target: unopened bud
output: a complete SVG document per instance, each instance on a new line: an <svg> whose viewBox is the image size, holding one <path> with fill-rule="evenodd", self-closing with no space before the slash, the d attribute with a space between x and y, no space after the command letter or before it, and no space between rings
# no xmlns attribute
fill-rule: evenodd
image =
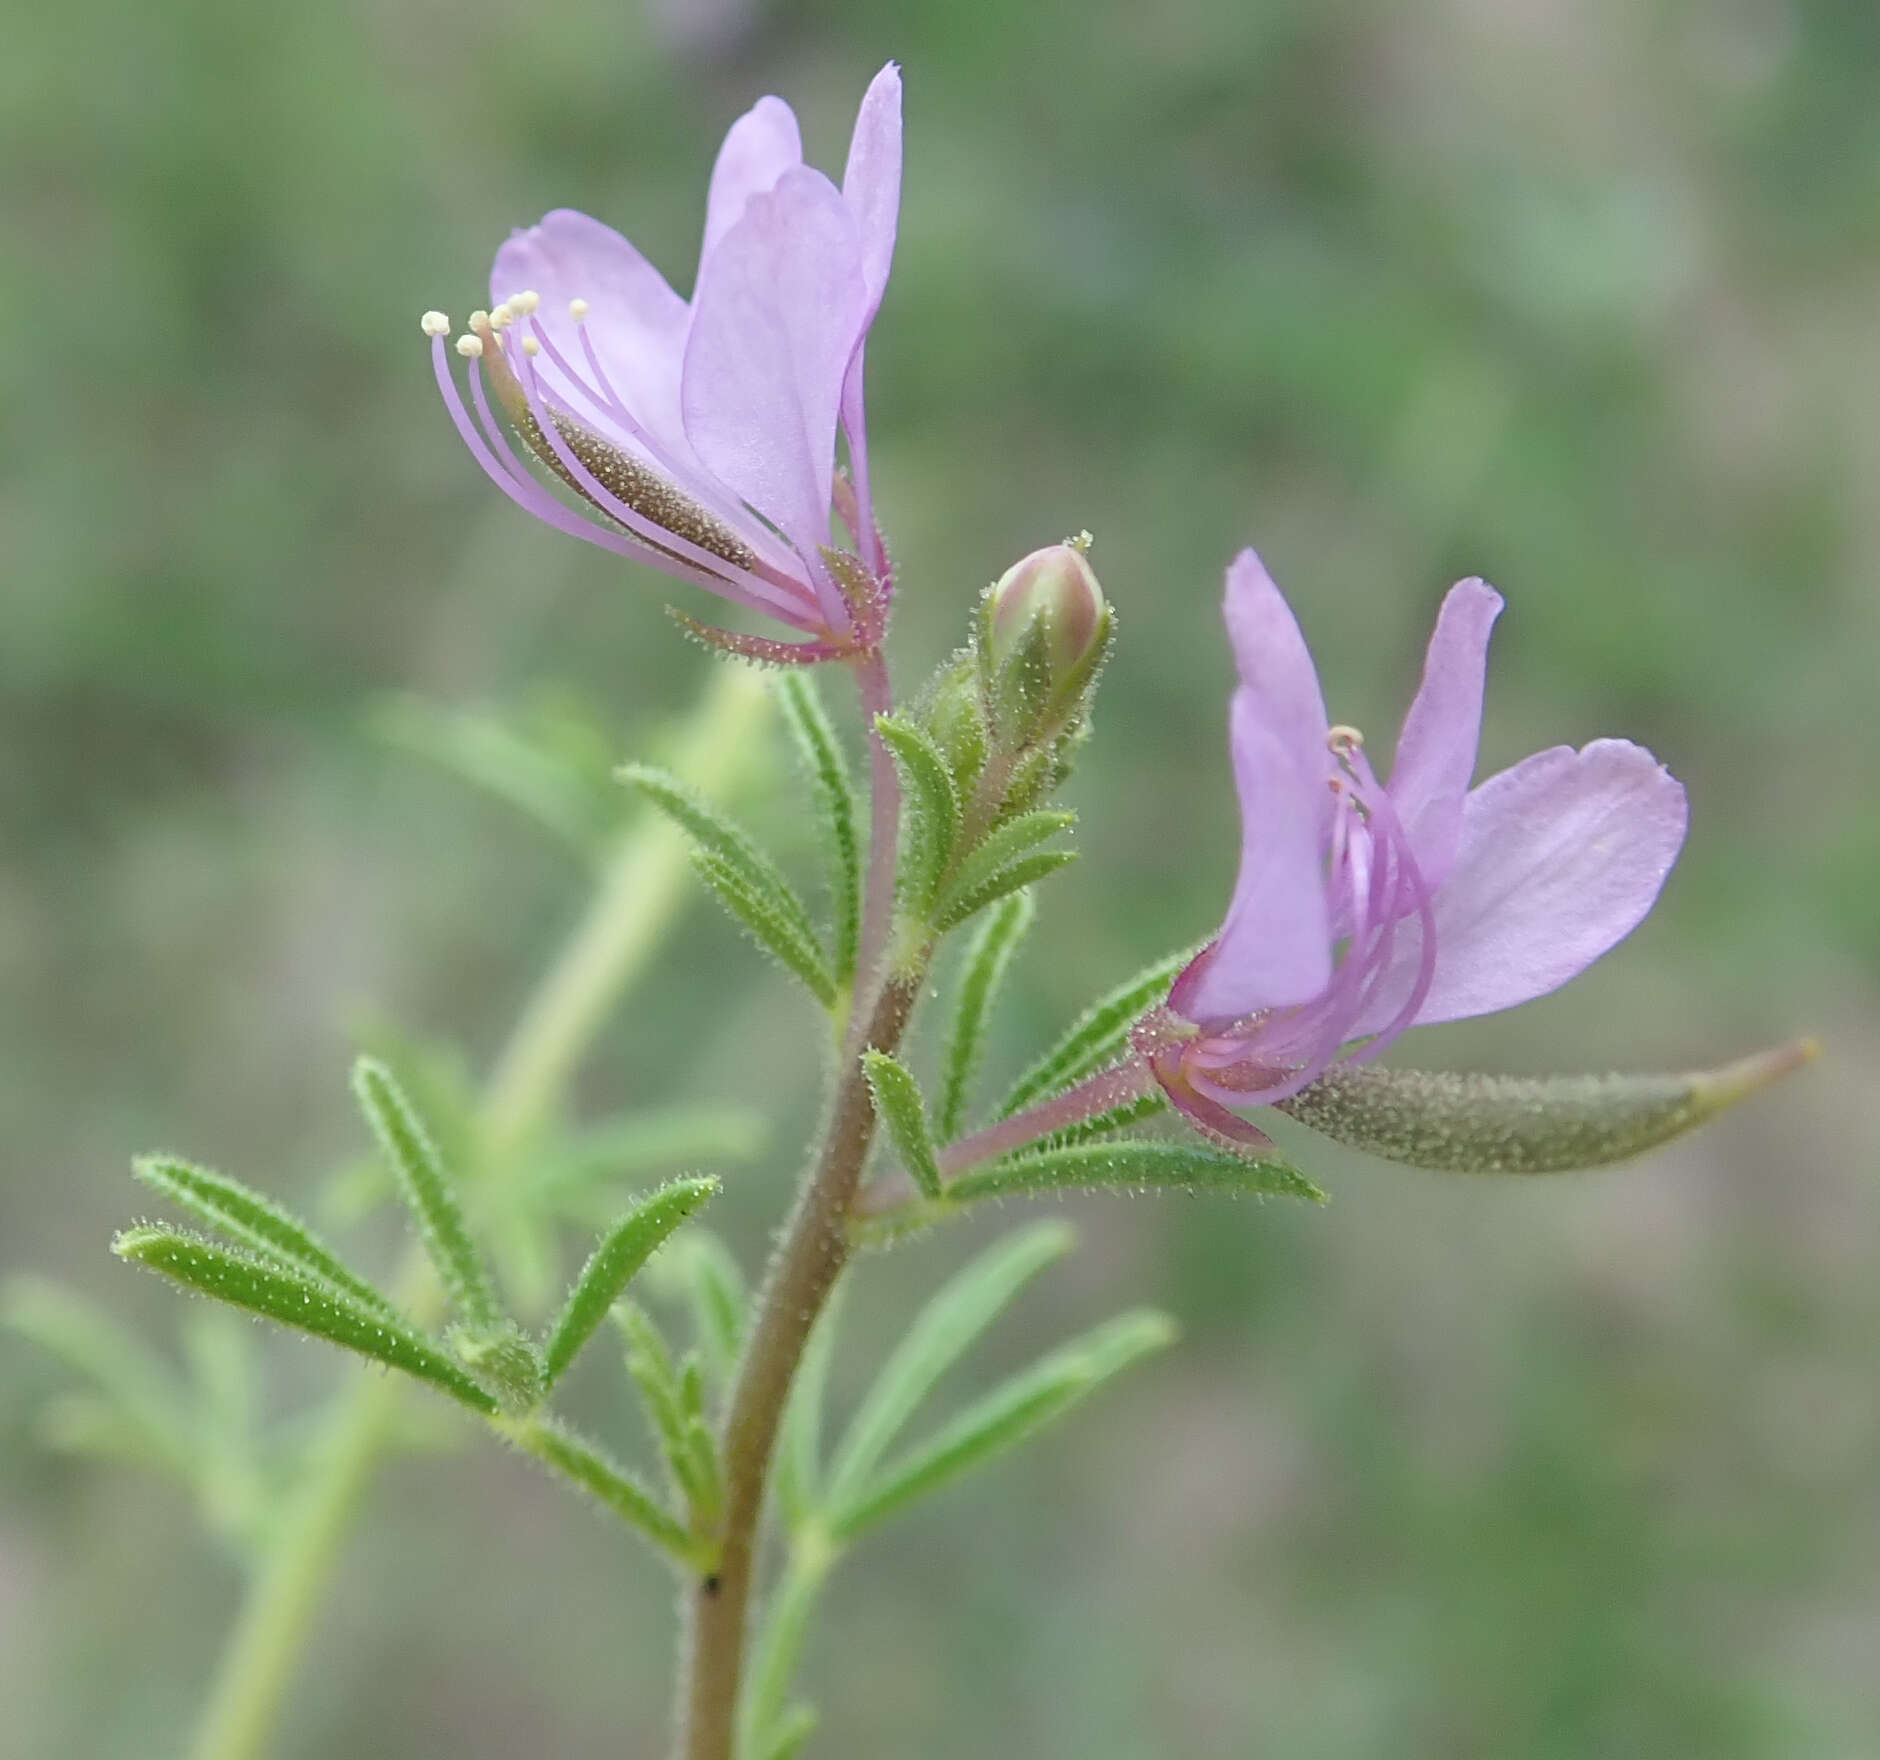
<svg viewBox="0 0 1880 1760"><path fill-rule="evenodd" d="M1087 557L1088 533L1032 553L1006 571L987 597L982 627L988 710L1002 735L1011 743L1025 745L1058 732L1078 717L1085 694L1108 645L1112 615Z"/></svg>

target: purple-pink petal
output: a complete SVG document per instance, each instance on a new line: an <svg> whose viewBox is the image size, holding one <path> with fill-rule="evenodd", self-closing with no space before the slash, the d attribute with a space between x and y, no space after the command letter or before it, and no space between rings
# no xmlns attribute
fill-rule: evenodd
<svg viewBox="0 0 1880 1760"><path fill-rule="evenodd" d="M828 542L835 429L844 377L865 323L866 295L856 225L839 192L818 172L799 166L784 173L773 190L752 199L703 265L685 357L682 394L686 431L705 466L788 537L817 577L816 550ZM833 628L846 628L847 614L831 583L824 583Z"/></svg>
<svg viewBox="0 0 1880 1760"><path fill-rule="evenodd" d="M1396 749L1389 785L1390 801L1408 838L1424 883L1432 889L1441 886L1454 860L1462 825L1464 801L1477 759L1489 636L1503 605L1502 597L1478 578L1461 581L1446 595L1427 652L1422 682L1405 719Z"/></svg>
<svg viewBox="0 0 1880 1760"><path fill-rule="evenodd" d="M1275 723L1269 704L1245 686L1233 699L1230 736L1242 824L1241 863L1232 902L1217 940L1184 974L1170 1000L1180 1014L1202 1026L1223 1024L1258 1010L1305 1003L1323 992L1332 976L1332 939L1320 827L1321 805L1327 790L1322 767L1305 768L1294 745Z"/></svg>
<svg viewBox="0 0 1880 1760"><path fill-rule="evenodd" d="M1315 667L1295 617L1258 556L1251 548L1243 550L1227 569L1224 614L1242 687L1256 702L1260 722L1286 750L1293 766L1329 778L1333 764L1326 743L1328 720ZM1331 796L1323 787L1310 821L1316 827L1326 823Z"/></svg>
<svg viewBox="0 0 1880 1760"><path fill-rule="evenodd" d="M706 221L700 256L701 283L706 262L721 240L742 217L751 198L772 190L786 171L803 163L800 132L794 112L782 98L767 95L736 121L728 131L714 165L709 188Z"/></svg>
<svg viewBox="0 0 1880 1760"><path fill-rule="evenodd" d="M853 212L861 239L862 269L868 292L868 312L871 319L881 300L889 276L897 232L902 170L902 86L899 67L891 61L875 76L863 98L854 127L842 187L843 198Z"/></svg>
<svg viewBox="0 0 1880 1760"><path fill-rule="evenodd" d="M581 330L570 314L570 302L580 298L590 307L585 326L613 390L656 443L690 459L680 424L678 390L689 309L652 265L619 232L575 210L555 210L534 227L514 232L497 253L491 275L492 304L523 290L538 292L542 302L533 317L561 358L587 377ZM538 364L543 380L578 418L609 433L618 427L545 355Z"/></svg>
<svg viewBox="0 0 1880 1760"><path fill-rule="evenodd" d="M1605 739L1578 750L1562 746L1541 752L1487 780L1465 798L1456 862L1434 901L1436 956L1435 978L1415 1021L1423 1024L1487 1015L1549 993L1580 973L1632 931L1650 911L1681 848L1689 816L1684 789L1650 753L1628 741ZM1404 996L1419 937L1408 924L1392 970L1357 1032L1378 1031Z"/></svg>

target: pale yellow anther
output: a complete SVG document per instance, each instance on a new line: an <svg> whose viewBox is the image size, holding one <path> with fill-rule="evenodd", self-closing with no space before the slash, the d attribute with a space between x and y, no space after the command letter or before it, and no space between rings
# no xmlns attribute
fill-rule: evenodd
<svg viewBox="0 0 1880 1760"><path fill-rule="evenodd" d="M540 306L540 295L531 289L510 295L505 303L519 316L530 316Z"/></svg>
<svg viewBox="0 0 1880 1760"><path fill-rule="evenodd" d="M538 355L541 351L541 343L533 336L523 337L522 345L524 354L532 358Z"/></svg>
<svg viewBox="0 0 1880 1760"><path fill-rule="evenodd" d="M421 318L421 330L426 336L437 337L447 334L451 327L451 322L447 314L436 310L425 311Z"/></svg>
<svg viewBox="0 0 1880 1760"><path fill-rule="evenodd" d="M585 299L577 297L571 300L569 306L570 317L577 323L582 322L588 314L589 304Z"/></svg>
<svg viewBox="0 0 1880 1760"><path fill-rule="evenodd" d="M477 334L465 334L458 337L454 346L458 354L468 359L480 358L484 351L484 343Z"/></svg>
<svg viewBox="0 0 1880 1760"><path fill-rule="evenodd" d="M1358 728L1344 724L1336 724L1329 728L1326 737L1328 746L1335 755L1346 756L1363 748L1364 736Z"/></svg>
<svg viewBox="0 0 1880 1760"><path fill-rule="evenodd" d="M1073 536L1066 537L1064 545L1082 555L1088 554L1094 542L1093 535L1085 528Z"/></svg>
<svg viewBox="0 0 1880 1760"><path fill-rule="evenodd" d="M506 328L514 322L515 314L507 302L502 302L493 307L489 314L489 322L492 328L499 331Z"/></svg>

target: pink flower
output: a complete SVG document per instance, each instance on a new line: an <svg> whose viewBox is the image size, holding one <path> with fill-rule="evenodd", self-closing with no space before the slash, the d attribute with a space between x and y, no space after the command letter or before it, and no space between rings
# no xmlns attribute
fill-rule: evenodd
<svg viewBox="0 0 1880 1760"><path fill-rule="evenodd" d="M1166 1009L1145 1023L1138 1042L1172 1100L1206 1129L1250 1142L1259 1135L1226 1109L1284 1101L1336 1065L1373 1059L1409 1026L1490 1014L1555 990L1614 946L1647 916L1681 847L1688 817L1684 789L1645 749L1618 739L1547 749L1469 789L1478 747L1488 639L1503 600L1480 580L1463 580L1446 596L1428 649L1422 683L1404 721L1387 787L1376 779L1356 728L1329 725L1315 669L1291 610L1251 549L1229 567L1224 611L1241 681L1231 708L1231 747L1244 832L1240 875L1220 934L1177 978Z"/></svg>
<svg viewBox="0 0 1880 1760"><path fill-rule="evenodd" d="M439 386L460 433L486 474L517 504L558 529L641 561L810 634L811 643L738 643L783 651L770 657L821 658L878 642L889 572L871 501L864 408L864 343L887 283L897 227L901 162L901 84L893 63L873 80L860 106L841 188L803 162L796 116L780 98L764 97L728 132L712 174L697 281L689 304L622 235L581 213L559 209L503 244L492 267L492 311L475 313L455 350L468 361L468 408L451 369L443 313L425 314ZM525 449L608 523L581 516L530 470L493 414L484 374ZM853 555L833 553L832 511L852 535ZM834 474L838 422L847 438L850 478Z"/></svg>

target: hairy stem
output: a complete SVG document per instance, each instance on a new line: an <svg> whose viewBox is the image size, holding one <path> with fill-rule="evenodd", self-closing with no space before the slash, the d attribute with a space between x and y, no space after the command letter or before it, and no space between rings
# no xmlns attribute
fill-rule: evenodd
<svg viewBox="0 0 1880 1760"><path fill-rule="evenodd" d="M1101 1071L1048 1100L944 1147L937 1156L942 1174L949 1177L1112 1110L1156 1090L1155 1078L1146 1062L1136 1057Z"/></svg>
<svg viewBox="0 0 1880 1760"><path fill-rule="evenodd" d="M731 1760L753 1569L767 1474L781 1415L808 1336L850 1253L848 1222L876 1125L871 1092L859 1063L860 1049L895 1050L924 983L924 971L891 975L881 989L854 1057L846 1056L821 1147L773 1261L729 1406L724 1433L725 1510L717 1569L693 1584L686 1597L688 1632L683 1650L678 1760Z"/></svg>
<svg viewBox="0 0 1880 1760"><path fill-rule="evenodd" d="M191 1749L193 1760L256 1760L270 1748L272 1733L353 1515L395 1427L402 1385L381 1373L362 1374L339 1405L288 1503L277 1537L250 1584L236 1623L225 1643ZM526 1006L486 1088L482 1117L485 1172L499 1178L512 1168L518 1151L559 1102L584 1052L612 1008L669 932L687 894L690 864L684 835L664 817L647 812L622 837L579 924ZM688 725L673 762L678 773L708 792L722 790L746 766L750 740L770 699L761 678L742 667L721 671ZM428 1325L438 1318L439 1296L421 1251L414 1249L401 1271L396 1293L413 1317Z"/></svg>

